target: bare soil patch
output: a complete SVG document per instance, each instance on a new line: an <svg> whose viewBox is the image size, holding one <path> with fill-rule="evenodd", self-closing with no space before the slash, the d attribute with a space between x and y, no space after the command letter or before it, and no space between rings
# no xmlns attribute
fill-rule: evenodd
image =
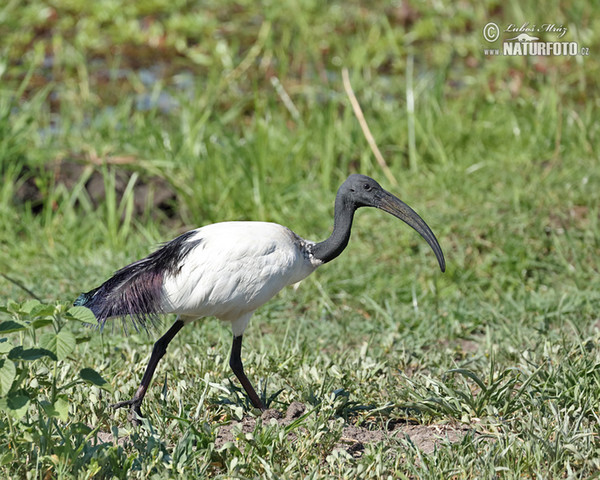
<svg viewBox="0 0 600 480"><path fill-rule="evenodd" d="M461 441L469 430L465 427L446 425L415 425L402 422L394 423L391 429L371 429L350 424L344 426L341 437L335 448L343 449L354 456L360 456L366 444L386 441L391 438L405 439L411 442L424 453L432 453L437 445L448 442L452 443ZM235 421L220 427L214 444L218 448L229 442L236 442L236 433L240 431L244 433L251 433L256 428L257 418L245 416L241 421ZM298 402L293 402L288 408L284 416L279 411L272 409L265 411L260 419L265 424L274 418L280 426L285 427L301 416L306 410L306 406ZM291 432L289 437L295 437L295 433Z"/></svg>
<svg viewBox="0 0 600 480"><path fill-rule="evenodd" d="M136 168L137 159L133 157L124 157L88 158L82 158L78 160L61 160L53 161L41 167L39 171L30 170L26 167L20 172L19 185L15 193L15 202L19 204L30 204L33 213L41 213L44 204L45 195L36 179L40 176L44 178L51 177L54 185L61 185L68 191L72 191L81 179L86 178L83 187L89 199L96 209L106 200L105 179L101 167L106 164L115 173L115 195L119 204L122 199L132 175ZM151 213L160 212L168 218L174 217L174 205L176 201L176 191L163 177L141 173L133 186L133 215L138 216L147 211Z"/></svg>

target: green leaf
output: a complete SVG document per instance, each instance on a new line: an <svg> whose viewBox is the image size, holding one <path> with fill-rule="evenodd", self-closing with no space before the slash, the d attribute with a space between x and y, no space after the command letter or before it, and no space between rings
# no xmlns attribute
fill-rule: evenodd
<svg viewBox="0 0 600 480"><path fill-rule="evenodd" d="M77 306L70 308L67 312L67 318L74 320L79 321L86 324L96 324L97 322L96 318L92 311L89 308L81 306Z"/></svg>
<svg viewBox="0 0 600 480"><path fill-rule="evenodd" d="M13 346L10 341L6 338L0 338L0 354L8 353L11 349L12 351Z"/></svg>
<svg viewBox="0 0 600 480"><path fill-rule="evenodd" d="M80 422L75 422L77 423L72 423L71 426L70 430L72 434L77 435L75 434L87 435L89 434L94 430L84 423ZM95 428L99 428L98 424Z"/></svg>
<svg viewBox="0 0 600 480"><path fill-rule="evenodd" d="M7 312L14 313L19 313L20 311L20 305L12 300L9 300L6 305Z"/></svg>
<svg viewBox="0 0 600 480"><path fill-rule="evenodd" d="M25 349L21 346L17 346L10 351L8 358L12 360L17 360L32 361L47 356L55 360L57 359L56 355L52 351L42 348L31 348Z"/></svg>
<svg viewBox="0 0 600 480"><path fill-rule="evenodd" d="M86 382L100 387L106 390L111 390L110 386L106 380L97 372L91 368L82 368L79 374L80 378Z"/></svg>
<svg viewBox="0 0 600 480"><path fill-rule="evenodd" d="M29 405L30 399L28 396L21 393L16 393L6 397L0 397L0 409L4 411L11 416L17 420L23 417L26 413Z"/></svg>
<svg viewBox="0 0 600 480"><path fill-rule="evenodd" d="M53 320L48 318L39 318L32 321L31 324L32 328L37 330L38 329L46 326L53 323Z"/></svg>
<svg viewBox="0 0 600 480"><path fill-rule="evenodd" d="M0 334L10 333L24 330L28 327L24 323L13 320L8 320L0 323Z"/></svg>
<svg viewBox="0 0 600 480"><path fill-rule="evenodd" d="M13 463L15 459L15 455L12 451L8 451L3 453L0 457L0 465L4 466Z"/></svg>
<svg viewBox="0 0 600 480"><path fill-rule="evenodd" d="M40 336L40 344L42 348L49 350L55 354L58 360L64 360L74 349L76 345L76 338L70 331L62 330L57 333L46 333Z"/></svg>
<svg viewBox="0 0 600 480"><path fill-rule="evenodd" d="M41 401L40 404L44 410L46 414L50 417L57 417L61 420L66 422L68 420L69 408L69 404L65 396L59 396L53 404L48 401Z"/></svg>
<svg viewBox="0 0 600 480"><path fill-rule="evenodd" d="M45 316L50 316L54 314L56 309L55 305L41 304L41 303L31 309L30 313L30 316L40 317Z"/></svg>
<svg viewBox="0 0 600 480"><path fill-rule="evenodd" d="M469 370L460 368L456 368L458 369L452 369L448 370L448 373L457 373L471 379L485 392L487 389L487 387L483 381L473 372Z"/></svg>
<svg viewBox="0 0 600 480"><path fill-rule="evenodd" d="M39 306L40 304L41 303L37 300L29 300L20 305L20 312L27 314L31 314L30 313L34 308Z"/></svg>
<svg viewBox="0 0 600 480"><path fill-rule="evenodd" d="M48 417L56 417L57 415L56 411L55 411L53 406L50 401L46 400L43 400L39 402L39 404L43 409L45 413Z"/></svg>
<svg viewBox="0 0 600 480"><path fill-rule="evenodd" d="M53 406L55 411L60 419L64 422L68 421L69 415L69 404L68 400L63 396L58 397Z"/></svg>
<svg viewBox="0 0 600 480"><path fill-rule="evenodd" d="M6 359L0 359L0 396L4 396L9 392L15 378L16 374L16 367L13 361Z"/></svg>

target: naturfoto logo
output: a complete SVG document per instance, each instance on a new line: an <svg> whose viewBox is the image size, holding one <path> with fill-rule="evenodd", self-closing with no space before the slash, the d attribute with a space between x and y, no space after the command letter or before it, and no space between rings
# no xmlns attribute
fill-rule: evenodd
<svg viewBox="0 0 600 480"><path fill-rule="evenodd" d="M504 32L506 38L502 42L502 48L484 48L484 54L488 56L550 56L573 56L580 55L585 56L589 55L589 47L579 47L577 42L560 41L567 33L567 27L553 23L531 24L527 22L520 25L510 24L504 29L494 22L490 22L483 27L483 37L489 43L495 43Z"/></svg>

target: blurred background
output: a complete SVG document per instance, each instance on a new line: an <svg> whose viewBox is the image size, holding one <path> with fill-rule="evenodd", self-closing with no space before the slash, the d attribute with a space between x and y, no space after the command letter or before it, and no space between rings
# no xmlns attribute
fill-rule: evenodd
<svg viewBox="0 0 600 480"><path fill-rule="evenodd" d="M335 190L350 173L368 174L411 206L429 223L446 254L447 272L441 275L431 250L416 233L373 208L358 212L348 250L295 289L287 289L255 315L243 343L248 374L285 405L294 400L318 406L337 391L360 407L338 406L330 418L366 419L386 430L390 421L459 424L499 441L441 448L435 458L454 476L458 457L475 478L492 478L489 464L538 478L566 471L589 473L598 467L597 405L600 284L598 273L600 182L600 6L583 0L537 2L505 1L234 1L4 0L0 6L0 279L1 315L33 320L31 309L12 305L35 298L67 308L80 292L91 290L120 267L147 254L160 244L191 228L224 220L262 220L283 223L305 239L322 240L331 233ZM243 399L227 380L231 330L213 319L184 331L159 368L169 373L170 405L156 387L147 400L159 410L149 412L174 443L193 440L196 453L213 441L218 424L242 416ZM95 335L68 322L55 328L77 333L60 363L74 416L80 424L113 428L115 415L105 405L134 391L153 339L146 335ZM47 455L59 452L64 438L80 438L83 452L108 452L113 475L127 477L127 465L117 474L121 450L95 450L85 433L63 433L58 421L49 424L45 441L33 441L40 424L30 422L25 450L13 450L19 429L6 451L29 452L47 444ZM535 42L576 42L576 55L504 55L504 44L517 42L522 50ZM84 366L99 371L116 390L108 394L67 382ZM52 368L32 369L29 399L50 390ZM326 467L314 438L298 460L306 472ZM349 99L354 94L384 160L377 162ZM206 467L214 473L240 471L212 452ZM269 460L276 472L293 455L284 441ZM93 468L75 452L64 468ZM170 420L176 415L197 419L198 431ZM411 464L416 472L430 460L419 457ZM245 475L266 464L253 459ZM41 462L51 471L57 463L50 456ZM158 465L165 459L145 443ZM447 371L461 367L462 383ZM154 472L152 461L137 472ZM352 94L342 80L347 69ZM513 39L523 33L539 40ZM347 471L338 478L360 477ZM101 384L88 374L83 380ZM10 422L0 417L5 432Z"/></svg>

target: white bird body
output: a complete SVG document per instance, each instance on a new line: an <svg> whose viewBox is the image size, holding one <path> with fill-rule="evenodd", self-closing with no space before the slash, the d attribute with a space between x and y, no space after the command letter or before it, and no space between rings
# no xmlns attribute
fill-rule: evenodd
<svg viewBox="0 0 600 480"><path fill-rule="evenodd" d="M302 239L289 229L277 223L250 222L225 222L208 225L192 231L185 241L194 245L174 273L166 275L163 280L163 294L162 312L173 313L183 316L186 323L202 317L211 316L233 323L234 335L241 335L247 321L237 325L237 320L252 313L286 286L299 282L315 270L322 262L314 258L305 247L313 243Z"/></svg>

